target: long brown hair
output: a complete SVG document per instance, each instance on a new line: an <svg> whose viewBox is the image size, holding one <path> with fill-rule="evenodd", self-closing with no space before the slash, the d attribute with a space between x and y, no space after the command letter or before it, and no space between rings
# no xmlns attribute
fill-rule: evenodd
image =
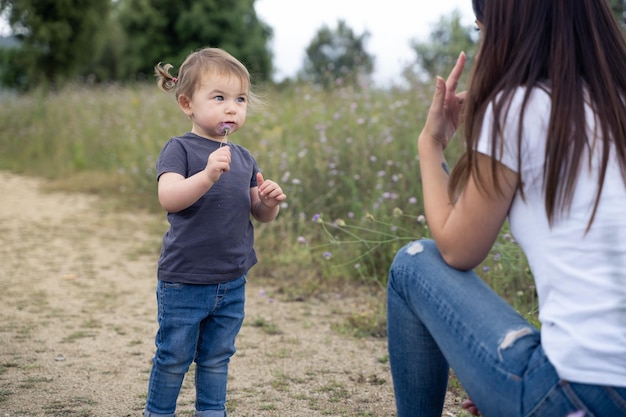
<svg viewBox="0 0 626 417"><path fill-rule="evenodd" d="M491 128L491 155L498 155L497 151L501 145L501 121L506 119L509 102L514 92L521 86L526 87L520 120L524 117L524 109L533 88L543 88L550 93L552 107L548 126L543 180L545 196L545 209L551 224L557 212L570 207L584 152L594 146L601 146L602 155L594 209L587 228L592 224L602 190L610 154L615 151L626 184L626 45L622 32L605 0L472 0L475 14L481 26L481 45L471 74L465 103L464 132L466 151L452 173L449 192L452 198L463 188L472 175L480 185L484 177L478 172L476 162L476 148L485 113L490 104L494 109L494 122ZM585 100L593 107L598 128L597 137L588 137L585 115ZM523 179L520 171L522 126L521 122L518 134L518 168L520 188L523 197ZM495 157L491 166L492 174L496 168ZM501 190L501 186L494 180L495 190Z"/></svg>

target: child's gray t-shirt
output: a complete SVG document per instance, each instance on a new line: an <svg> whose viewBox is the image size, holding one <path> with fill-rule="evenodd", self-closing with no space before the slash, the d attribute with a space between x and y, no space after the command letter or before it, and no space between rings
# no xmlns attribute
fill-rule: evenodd
<svg viewBox="0 0 626 417"><path fill-rule="evenodd" d="M253 247L254 241L254 231L250 217L251 211L250 189L257 186L256 175L259 170L256 161L247 149L230 142L231 160L230 170L225 172L206 194L191 206L177 213L168 213L167 218L171 228L165 233L158 268L158 280L192 284L211 284L227 282L243 275L258 261ZM164 146L156 163L157 179L165 172L174 172L180 174L187 178L205 169L209 155L220 147L220 143L199 136L189 132L179 137L173 137Z"/></svg>

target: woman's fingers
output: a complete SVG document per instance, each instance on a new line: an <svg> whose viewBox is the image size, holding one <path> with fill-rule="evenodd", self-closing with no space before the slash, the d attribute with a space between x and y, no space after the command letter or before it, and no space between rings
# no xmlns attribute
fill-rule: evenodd
<svg viewBox="0 0 626 417"><path fill-rule="evenodd" d="M463 72L466 61L466 56L464 52L461 52L458 57L456 62L450 73L446 82L446 89L449 94L455 94L458 83Z"/></svg>

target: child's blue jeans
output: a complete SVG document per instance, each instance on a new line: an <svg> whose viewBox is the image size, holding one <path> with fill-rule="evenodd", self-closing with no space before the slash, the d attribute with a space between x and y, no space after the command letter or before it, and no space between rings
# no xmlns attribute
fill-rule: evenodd
<svg viewBox="0 0 626 417"><path fill-rule="evenodd" d="M461 271L451 268L444 262L433 241L422 240L408 245L398 252L390 270L388 286L388 346L398 417L440 417L446 392L449 367L451 367L474 403L485 417L564 417L576 411L584 411L586 417L605 417L626 416L626 388L611 387L573 383L561 380L541 348L540 333L496 294L472 271Z"/></svg>
<svg viewBox="0 0 626 417"><path fill-rule="evenodd" d="M195 361L196 417L226 417L225 407L228 365L231 356L235 353L235 339L241 327L244 317L245 291L246 275L226 283L211 285L192 285L159 281L157 287L158 318L159 328L155 339L156 351L153 362L144 417L174 417L178 397L184 377L192 362Z"/></svg>

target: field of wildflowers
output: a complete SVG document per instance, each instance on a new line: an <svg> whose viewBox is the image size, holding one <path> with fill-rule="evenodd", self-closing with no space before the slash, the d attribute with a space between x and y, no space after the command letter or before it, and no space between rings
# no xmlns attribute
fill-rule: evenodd
<svg viewBox="0 0 626 417"><path fill-rule="evenodd" d="M261 274L299 283L301 292L310 292L337 283L359 283L385 288L387 270L396 251L408 241L429 235L423 214L416 140L423 123L432 93L432 86L415 85L411 89L361 90L342 89L326 92L309 85L300 85L281 90L269 88L262 92L266 105L248 115L246 126L228 139L248 148L255 156L265 176L280 183L288 197L277 222L267 225L257 225L257 249L261 258ZM110 195L121 209L160 211L156 198L155 162L162 145L171 136L178 135L190 129L190 123L179 110L173 96L152 85L71 87L55 94L1 97L0 169L50 178L59 188ZM476 270L492 287L511 302L520 312L532 318L535 314L536 302L531 278L523 255L505 228L488 259ZM454 163L461 146L456 142L447 149L450 165Z"/></svg>

